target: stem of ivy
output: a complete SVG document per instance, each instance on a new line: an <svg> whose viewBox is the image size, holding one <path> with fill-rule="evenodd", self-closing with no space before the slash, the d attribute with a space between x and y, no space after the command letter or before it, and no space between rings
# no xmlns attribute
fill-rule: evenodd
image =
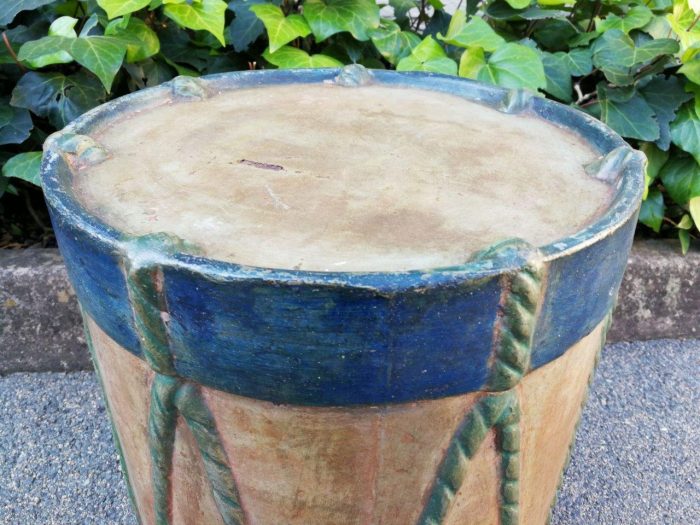
<svg viewBox="0 0 700 525"><path fill-rule="evenodd" d="M589 100L581 104L577 104L580 108L584 108L593 105L598 102L598 101L597 97L594 97Z"/></svg>
<svg viewBox="0 0 700 525"><path fill-rule="evenodd" d="M678 229L680 229L678 223L676 223L667 217L663 217L663 222L665 222L673 226ZM688 233L690 237L694 239L698 239L698 237L690 231L688 229Z"/></svg>
<svg viewBox="0 0 700 525"><path fill-rule="evenodd" d="M532 34L537 26L539 20L534 20L532 21L531 21L526 31L525 36L527 38L529 38Z"/></svg>
<svg viewBox="0 0 700 525"><path fill-rule="evenodd" d="M586 30L586 32L590 32L593 28L594 24L594 20L600 13L602 7L602 3L601 0L596 0L595 7L590 19L589 20Z"/></svg>
<svg viewBox="0 0 700 525"><path fill-rule="evenodd" d="M652 70L660 62L666 59L666 55L661 55L653 60L652 62L643 67L636 73L635 78L638 79L644 76L645 72ZM697 17L696 20L697 22Z"/></svg>
<svg viewBox="0 0 700 525"><path fill-rule="evenodd" d="M418 15L412 23L414 22L415 26L412 25L411 28L414 32L418 33L420 28L421 23L425 20L426 16L427 16L425 12L426 2L425 0L421 0L420 3L419 11Z"/></svg>
<svg viewBox="0 0 700 525"><path fill-rule="evenodd" d="M581 81L579 81L574 84L574 89L577 95L577 99L575 104L580 106L581 104L594 97L595 97L596 93L594 90L586 94L583 93L580 86Z"/></svg>
<svg viewBox="0 0 700 525"><path fill-rule="evenodd" d="M22 72L26 72L27 70L19 60L13 48L5 31L3 31L2 36L3 42L11 56L16 64L22 71Z"/></svg>
<svg viewBox="0 0 700 525"><path fill-rule="evenodd" d="M691 24L686 30L686 32L690 32L700 19L700 14L698 14L695 18Z"/></svg>
<svg viewBox="0 0 700 525"><path fill-rule="evenodd" d="M283 0L282 3L281 8L286 17L287 16L291 13L290 5L288 0Z"/></svg>

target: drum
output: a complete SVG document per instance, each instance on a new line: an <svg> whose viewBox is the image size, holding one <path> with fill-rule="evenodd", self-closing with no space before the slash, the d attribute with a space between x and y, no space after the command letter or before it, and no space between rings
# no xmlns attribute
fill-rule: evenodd
<svg viewBox="0 0 700 525"><path fill-rule="evenodd" d="M92 110L46 140L42 170L45 192L60 248L83 312L88 342L105 395L134 508L143 524L330 525L545 524L563 471L592 372L601 349L632 240L643 189L643 156L594 118L531 94L438 75L374 71L351 65L344 69L252 71L176 80L113 101Z"/></svg>

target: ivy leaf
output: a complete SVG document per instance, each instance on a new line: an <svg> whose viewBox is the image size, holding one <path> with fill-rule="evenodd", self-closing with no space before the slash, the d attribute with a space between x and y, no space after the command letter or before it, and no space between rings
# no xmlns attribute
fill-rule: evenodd
<svg viewBox="0 0 700 525"><path fill-rule="evenodd" d="M595 23L596 30L601 33L609 30L616 29L621 31L626 34L635 29L641 28L651 21L653 14L651 10L646 5L635 5L628 10L622 17L612 13L608 14L604 19L596 18Z"/></svg>
<svg viewBox="0 0 700 525"><path fill-rule="evenodd" d="M424 30L422 34L423 37L432 36L435 38L439 33L446 32L452 17L443 10L436 10Z"/></svg>
<svg viewBox="0 0 700 525"><path fill-rule="evenodd" d="M372 32L371 39L373 44L383 57L389 61L392 65L396 65L401 59L409 55L416 46L420 44L421 40L419 36L414 33L407 31L402 31L399 25L394 22L383 19L380 28Z"/></svg>
<svg viewBox="0 0 700 525"><path fill-rule="evenodd" d="M513 21L526 20L541 20L557 18L564 18L569 16L569 12L561 10L551 9L546 9L535 5L531 6L529 5L524 9L515 9L503 0L496 0L495 2L491 2L486 9L486 13L488 17L497 20ZM563 4L567 1L563 0L558 4Z"/></svg>
<svg viewBox="0 0 700 525"><path fill-rule="evenodd" d="M700 119L694 110L693 104L686 104L679 110L675 119L670 125L672 142L680 148L689 153L696 159L700 159Z"/></svg>
<svg viewBox="0 0 700 525"><path fill-rule="evenodd" d="M700 196L700 167L696 161L691 157L685 156L678 156L670 159L663 167L660 172L660 177L669 196L679 205L684 206L693 198Z"/></svg>
<svg viewBox="0 0 700 525"><path fill-rule="evenodd" d="M597 85L597 93L600 106L600 119L623 137L649 141L656 141L660 135L660 130L653 110L646 101L632 88L625 89L621 88L608 88L603 81Z"/></svg>
<svg viewBox="0 0 700 525"><path fill-rule="evenodd" d="M0 128L4 127L12 121L13 113L14 115L13 109L7 102L7 100L3 100L0 104Z"/></svg>
<svg viewBox="0 0 700 525"><path fill-rule="evenodd" d="M679 72L683 74L691 81L697 84L700 84L700 56L696 54L693 58L686 61L685 60L682 66L680 67Z"/></svg>
<svg viewBox="0 0 700 525"><path fill-rule="evenodd" d="M585 76L592 72L593 66L591 52L591 48L574 48L567 53L559 52L555 53L555 55L560 56L562 60L564 60L572 76Z"/></svg>
<svg viewBox="0 0 700 525"><path fill-rule="evenodd" d="M572 98L572 83L571 74L566 57L567 53L560 52L552 54L553 53L542 52L541 55L546 81L545 91L555 97L565 102L571 102Z"/></svg>
<svg viewBox="0 0 700 525"><path fill-rule="evenodd" d="M696 226L700 229L700 213L700 196L696 196L689 200L689 210L692 218Z"/></svg>
<svg viewBox="0 0 700 525"><path fill-rule="evenodd" d="M575 48L588 45L599 37L600 33L594 30L593 31L580 33L575 34L569 37L568 42L568 46L571 48Z"/></svg>
<svg viewBox="0 0 700 525"><path fill-rule="evenodd" d="M106 91L109 91L114 78L121 67L126 51L126 45L120 40L114 37L94 36L77 38L71 41L69 51L75 60L84 67L95 74L100 80L104 86Z"/></svg>
<svg viewBox="0 0 700 525"><path fill-rule="evenodd" d="M688 214L684 214L681 219L677 224L677 227L681 229L688 230L692 228L693 227L693 223L692 219Z"/></svg>
<svg viewBox="0 0 700 525"><path fill-rule="evenodd" d="M606 32L593 43L593 63L602 70L607 79L614 84L621 85L628 85L634 82L634 74L638 66L659 56L675 54L678 50L678 43L672 39L662 39L648 40L635 47L634 41L620 30L614 29Z"/></svg>
<svg viewBox="0 0 700 525"><path fill-rule="evenodd" d="M658 178L661 169L668 159L669 157L669 153L658 148L654 143L648 142L644 142L639 149L646 155L647 161L645 171L645 189L643 197L646 200L650 184Z"/></svg>
<svg viewBox="0 0 700 525"><path fill-rule="evenodd" d="M3 111L10 114L6 116L5 122L0 128L0 145L11 144L20 144L29 138L33 125L31 117L29 113L26 109L7 106L3 106L7 110Z"/></svg>
<svg viewBox="0 0 700 525"><path fill-rule="evenodd" d="M691 9L686 1L674 1L672 12L665 17L669 23L675 35L680 41L682 50L687 49L700 40L700 27L696 22L696 13Z"/></svg>
<svg viewBox="0 0 700 525"><path fill-rule="evenodd" d="M512 8L517 9L523 9L529 6L530 2L530 0L506 0L506 1Z"/></svg>
<svg viewBox="0 0 700 525"><path fill-rule="evenodd" d="M689 249L690 245L690 236L688 231L683 229L678 229L678 236L680 241L681 247L681 251L684 256L686 255Z"/></svg>
<svg viewBox="0 0 700 525"><path fill-rule="evenodd" d="M98 36L101 34L95 29L99 27L99 17L94 12L84 23L82 27L78 36L81 37L94 36Z"/></svg>
<svg viewBox="0 0 700 525"><path fill-rule="evenodd" d="M236 0L228 3L228 8L235 13L235 17L226 30L226 38L233 46L235 51L240 52L246 51L249 47L251 43L258 39L264 32L264 26L259 18L252 12L250 8L255 5L264 4L271 4L266 0ZM277 0L270 5L279 5L279 1Z"/></svg>
<svg viewBox="0 0 700 525"><path fill-rule="evenodd" d="M416 0L389 0L388 4L394 9L394 17L397 23L403 25L408 19L408 14L410 10L417 7L417 3Z"/></svg>
<svg viewBox="0 0 700 525"><path fill-rule="evenodd" d="M28 109L38 116L48 118L54 127L60 129L86 111L98 105L104 101L106 94L99 80L83 70L71 76L66 76L58 72L48 73L29 72L22 76L12 92L11 104L16 107Z"/></svg>
<svg viewBox="0 0 700 525"><path fill-rule="evenodd" d="M18 13L25 10L32 10L54 2L56 0L3 0L2 10L0 12L0 26L6 26L10 24Z"/></svg>
<svg viewBox="0 0 700 525"><path fill-rule="evenodd" d="M165 63L152 59L148 59L137 64L125 64L124 67L129 74L137 89L141 89L147 87L155 86L172 79L174 75L173 69Z"/></svg>
<svg viewBox="0 0 700 525"><path fill-rule="evenodd" d="M305 37L311 33L311 29L302 15L294 14L285 17L280 7L270 4L258 4L250 7L250 10L263 22L268 34L270 52L273 53L278 49L290 42L299 37Z"/></svg>
<svg viewBox="0 0 700 525"><path fill-rule="evenodd" d="M477 79L483 81L509 88L528 88L534 90L545 87L547 83L542 60L536 51L527 46L513 43L509 43L500 47L488 58L487 63L478 73Z"/></svg>
<svg viewBox="0 0 700 525"><path fill-rule="evenodd" d="M449 44L459 47L479 47L489 52L494 51L505 43L505 39L496 33L486 21L478 16L474 16L468 23L466 20L466 12L459 10L453 14L449 27L445 36L438 34L437 38Z"/></svg>
<svg viewBox="0 0 700 525"><path fill-rule="evenodd" d="M17 56L20 61L25 63L34 68L40 68L48 65L69 63L73 61L73 57L67 51L70 47L71 39L63 36L47 36L40 39L26 42L19 50Z"/></svg>
<svg viewBox="0 0 700 525"><path fill-rule="evenodd" d="M668 150L671 142L671 137L670 124L675 118L677 109L685 102L693 98L692 94L685 91L683 82L678 76L672 76L667 78L662 75L657 75L639 90L641 94L654 112L660 129L660 134L659 138L656 142L657 146L663 150Z"/></svg>
<svg viewBox="0 0 700 525"><path fill-rule="evenodd" d="M379 8L374 0L306 0L303 5L303 15L311 29L318 43L337 33L346 31L351 33L357 40L365 41L370 39L371 30L378 28L380 23Z"/></svg>
<svg viewBox="0 0 700 525"><path fill-rule="evenodd" d="M634 59L636 64L652 60L657 57L663 55L673 55L679 51L679 46L677 40L666 38L654 39L648 40L635 48Z"/></svg>
<svg viewBox="0 0 700 525"><path fill-rule="evenodd" d="M470 47L463 53L460 59L458 72L461 77L476 79L479 72L486 64L486 60L483 49L479 47Z"/></svg>
<svg viewBox="0 0 700 525"><path fill-rule="evenodd" d="M222 46L225 46L224 32L225 16L227 5L223 0L201 0L200 2L173 4L167 4L164 8L163 13L174 21L179 25L186 28L197 30L205 30L215 36Z"/></svg>
<svg viewBox="0 0 700 525"><path fill-rule="evenodd" d="M374 55L375 47L371 42L363 42L355 40L349 33L342 33L335 36L332 43L323 49L323 54L330 56L345 64L353 64L365 62L370 55ZM391 21L386 20L385 23ZM380 67L383 68L382 64Z"/></svg>
<svg viewBox="0 0 700 525"><path fill-rule="evenodd" d="M36 22L32 26L28 27L20 25L8 30L3 30L12 48L16 50L20 48L25 43L31 40L36 40L41 38L45 35L46 27L44 23L40 22ZM0 42L0 64L14 64L15 60L9 52L9 50L3 42Z"/></svg>
<svg viewBox="0 0 700 525"><path fill-rule="evenodd" d="M107 13L109 19L113 19L139 10L146 7L150 4L151 0L97 0L97 4Z"/></svg>
<svg viewBox="0 0 700 525"><path fill-rule="evenodd" d="M12 177L24 180L38 186L41 186L40 169L42 154L41 152L26 152L15 155L6 162L2 168L2 175L8 178Z"/></svg>
<svg viewBox="0 0 700 525"><path fill-rule="evenodd" d="M654 231L658 233L661 227L666 209L662 193L658 190L654 189L649 191L648 195L642 203L639 215L639 222L649 227Z"/></svg>
<svg viewBox="0 0 700 525"><path fill-rule="evenodd" d="M69 44L70 39L78 37L74 29L78 21L77 19L69 16L62 16L53 21L50 26L48 32L48 36L37 40L31 40L23 44L19 51L18 56L19 60L25 62L31 67L36 68L40 68L48 65L69 63L73 61L73 57L66 50Z"/></svg>
<svg viewBox="0 0 700 525"><path fill-rule="evenodd" d="M49 28L48 35L53 36L62 36L70 38L75 38L77 35L74 28L78 21L78 19L68 16L61 16L52 22Z"/></svg>
<svg viewBox="0 0 700 525"><path fill-rule="evenodd" d="M130 17L126 24L110 22L105 31L105 35L110 36L114 36L121 40L126 46L126 58L127 62L132 63L141 61L156 55L160 50L160 43L157 34L141 19L134 17Z"/></svg>
<svg viewBox="0 0 700 525"><path fill-rule="evenodd" d="M412 50L411 54L400 60L396 67L397 71L421 71L456 75L458 71L458 67L456 62L448 57L443 48L430 36L428 36Z"/></svg>
<svg viewBox="0 0 700 525"><path fill-rule="evenodd" d="M208 49L196 46L189 37L186 32L181 30L176 24L169 24L166 29L158 32L161 46L161 54L173 63L189 65L197 71L201 71L206 67L210 53Z"/></svg>
<svg viewBox="0 0 700 525"><path fill-rule="evenodd" d="M275 53L271 53L268 48L263 54L263 57L270 63L282 69L297 68L312 68L343 67L342 63L331 57L322 54L310 55L304 51L290 46L284 46L276 51Z"/></svg>

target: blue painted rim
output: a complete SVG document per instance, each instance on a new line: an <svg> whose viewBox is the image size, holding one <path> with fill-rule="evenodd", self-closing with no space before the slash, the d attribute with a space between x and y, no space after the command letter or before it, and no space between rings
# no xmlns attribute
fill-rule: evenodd
<svg viewBox="0 0 700 525"><path fill-rule="evenodd" d="M163 254L162 264L183 268L217 279L264 279L268 281L341 285L392 292L406 289L476 279L506 270L510 262L501 260L470 261L460 265L395 272L329 272L277 269L247 266L184 253ZM59 176L58 167L62 160L56 138L64 133L77 133L89 136L90 132L133 111L172 100L171 82L142 90L106 103L86 113L46 140L42 165L42 175L45 197L56 213L97 241L109 245L117 252L123 253L125 243L130 237L108 225L89 212L77 201L67 180ZM606 211L595 221L584 229L540 248L547 262L570 255L613 233L637 213L644 187L644 156L634 151L632 160L626 163L615 182L618 186L613 200ZM456 77L429 73L371 70L374 84L436 91L457 96L495 108L504 103L512 91ZM627 147L625 141L597 119L570 107L535 96L528 113L570 130L580 136L602 155L620 147ZM223 91L283 84L321 83L333 81L341 69L300 69L296 70L270 70L224 73L198 78L211 91Z"/></svg>
<svg viewBox="0 0 700 525"><path fill-rule="evenodd" d="M250 267L175 251L161 238L155 245L119 232L85 210L72 194L70 156L59 150L61 132L87 135L103 125L134 112L199 94L271 85L333 82L340 69L245 72L222 74L195 81L180 79L115 100L91 111L46 141L42 170L47 201L68 272L84 310L117 344L142 359L169 353L174 374L205 386L247 397L281 403L321 406L371 405L431 399L494 388L489 379L499 341L496 328L504 311L500 301L511 276L521 273L533 250L483 257L456 266L396 272L321 272ZM608 208L594 222L577 233L539 249L547 273L540 290L541 303L528 349L531 371L555 359L596 327L612 308L630 248L643 188L643 156L597 120L576 110L542 99L449 76L373 71L374 84L422 89L460 96L494 108L539 117L576 133L606 157L606 178L616 191ZM128 269L145 256L148 267L161 269L165 286L156 298L146 281L136 283ZM152 316L161 305L166 306L170 321L166 325ZM146 314L132 294L137 293L152 307Z"/></svg>

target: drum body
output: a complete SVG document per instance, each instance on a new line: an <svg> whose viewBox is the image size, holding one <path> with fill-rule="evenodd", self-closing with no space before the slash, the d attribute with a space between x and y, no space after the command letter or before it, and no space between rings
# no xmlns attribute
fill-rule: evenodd
<svg viewBox="0 0 700 525"><path fill-rule="evenodd" d="M194 255L181 240L165 233L133 237L103 223L81 206L70 188L75 165L100 162L106 153L88 136L101 121L144 107L156 98L206 97L206 92L283 83L353 82L355 71L309 70L232 73L195 81L182 79L102 105L48 140L42 168L46 194L60 248L84 314L87 337L113 423L115 439L136 511L142 524L338 525L361 524L545 524L568 456L594 365L600 352L633 237L643 185L643 161L615 135L589 116L536 97L442 76L373 72L372 82L448 92L510 112L524 112L568 128L588 141L601 155L591 172L615 186L614 200L590 226L549 246L535 247L515 239L482 250L462 266L397 272L317 272L242 266Z"/></svg>

